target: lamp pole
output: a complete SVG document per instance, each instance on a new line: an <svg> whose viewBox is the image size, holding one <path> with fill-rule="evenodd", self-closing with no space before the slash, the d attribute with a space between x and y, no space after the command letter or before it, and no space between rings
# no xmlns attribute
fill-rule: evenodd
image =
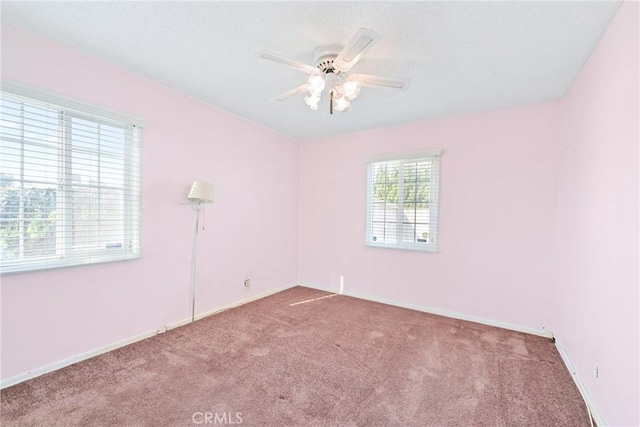
<svg viewBox="0 0 640 427"><path fill-rule="evenodd" d="M195 319L195 308L196 286L196 277L197 255L197 241L199 225L199 215L201 208L201 202L195 202L191 205L196 214L195 228L194 233L192 253L191 268L190 300L191 304L191 321L193 322Z"/></svg>

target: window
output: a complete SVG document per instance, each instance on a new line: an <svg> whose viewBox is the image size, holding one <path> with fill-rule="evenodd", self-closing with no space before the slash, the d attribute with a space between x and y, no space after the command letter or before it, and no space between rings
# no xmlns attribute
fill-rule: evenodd
<svg viewBox="0 0 640 427"><path fill-rule="evenodd" d="M0 265L2 273L18 272L136 258L140 256L140 194L139 189L140 139L138 126L78 109L68 108L8 92L4 83L0 98Z"/></svg>
<svg viewBox="0 0 640 427"><path fill-rule="evenodd" d="M440 150L401 156L388 157L369 162L367 166L367 207L366 246L428 251L436 252L438 248L438 205Z"/></svg>

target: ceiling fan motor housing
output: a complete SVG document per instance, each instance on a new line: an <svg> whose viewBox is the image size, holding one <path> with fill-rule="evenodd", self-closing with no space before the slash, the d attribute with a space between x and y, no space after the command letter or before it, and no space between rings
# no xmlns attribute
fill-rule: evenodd
<svg viewBox="0 0 640 427"><path fill-rule="evenodd" d="M336 45L328 45L326 46L322 46L316 49L314 53L314 62L316 66L323 74L332 73L336 72L333 66L333 62L340 52L344 46Z"/></svg>

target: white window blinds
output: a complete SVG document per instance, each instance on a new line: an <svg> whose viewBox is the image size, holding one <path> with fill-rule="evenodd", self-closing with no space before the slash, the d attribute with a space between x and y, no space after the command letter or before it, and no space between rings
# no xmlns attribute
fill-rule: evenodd
<svg viewBox="0 0 640 427"><path fill-rule="evenodd" d="M370 162L367 166L367 209L366 244L370 246L415 250L438 251L438 206L440 150L410 155L404 157L396 156Z"/></svg>
<svg viewBox="0 0 640 427"><path fill-rule="evenodd" d="M2 91L0 101L0 263L2 273L6 273L129 259L140 257L140 128L132 124L48 103Z"/></svg>

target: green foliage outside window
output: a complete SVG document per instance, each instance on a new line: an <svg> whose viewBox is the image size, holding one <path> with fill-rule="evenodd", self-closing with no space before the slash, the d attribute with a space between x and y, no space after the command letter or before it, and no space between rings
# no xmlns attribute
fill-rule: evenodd
<svg viewBox="0 0 640 427"><path fill-rule="evenodd" d="M21 237L20 226L23 230L23 252L25 257L34 257L55 254L56 244L56 188L28 188L22 189L15 187L11 176L1 174L0 179L0 243L3 258L10 259L19 257L20 246L19 242ZM23 206L23 217L21 222L20 213L21 194Z"/></svg>
<svg viewBox="0 0 640 427"><path fill-rule="evenodd" d="M430 196L429 189L429 166L424 163L406 163L404 166L404 188L403 201L406 207L413 206L415 202L417 208L424 208L428 206ZM398 166L378 168L375 176L374 191L374 196L376 200L396 204L398 201L398 183L400 170Z"/></svg>

